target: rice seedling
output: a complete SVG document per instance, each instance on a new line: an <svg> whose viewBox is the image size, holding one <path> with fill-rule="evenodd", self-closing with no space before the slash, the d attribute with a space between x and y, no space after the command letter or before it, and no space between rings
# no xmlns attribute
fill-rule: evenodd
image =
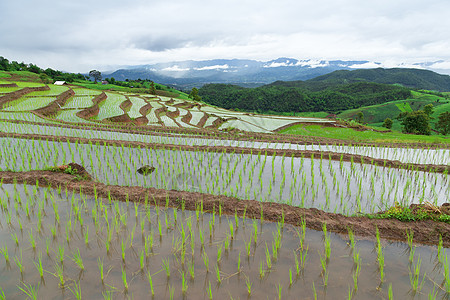
<svg viewBox="0 0 450 300"><path fill-rule="evenodd" d="M34 300L38 299L38 292L40 284L36 285L38 286L33 286L30 284L28 285L22 281L23 287L19 286L18 287L22 292L26 294L29 299L34 299Z"/></svg>
<svg viewBox="0 0 450 300"><path fill-rule="evenodd" d="M103 259L98 258L97 260L100 273L100 277L102 284L104 281L104 268Z"/></svg>
<svg viewBox="0 0 450 300"><path fill-rule="evenodd" d="M64 274L63 267L58 265L58 263L55 263L54 268L56 273L52 274L59 279L59 284L60 288L64 288L65 284L65 279Z"/></svg>
<svg viewBox="0 0 450 300"><path fill-rule="evenodd" d="M450 267L448 263L448 259L447 255L444 255L443 263L444 273L444 284L443 282L444 289L447 295L449 295L450 293Z"/></svg>
<svg viewBox="0 0 450 300"><path fill-rule="evenodd" d="M206 269L206 272L209 272L209 259L207 254L205 253L207 252L203 252L202 254L202 258Z"/></svg>
<svg viewBox="0 0 450 300"><path fill-rule="evenodd" d="M377 246L376 245L377 253L377 257L379 268L380 278L382 283L384 280L384 257L381 244L380 236L378 228L376 228Z"/></svg>
<svg viewBox="0 0 450 300"><path fill-rule="evenodd" d="M187 291L188 287L186 278L185 277L185 273L183 271L179 271L182 277L182 282L181 280L182 286L182 291L183 295L185 295Z"/></svg>
<svg viewBox="0 0 450 300"><path fill-rule="evenodd" d="M38 258L38 262L39 263L33 262L35 264L36 268L38 271L41 278L43 278L43 272L44 274L43 270L44 271L42 264L42 256L39 252Z"/></svg>
<svg viewBox="0 0 450 300"><path fill-rule="evenodd" d="M282 286L283 285L279 284L278 283L277 288L278 299L281 299L282 293Z"/></svg>
<svg viewBox="0 0 450 300"><path fill-rule="evenodd" d="M129 286L128 285L126 272L125 268L122 267L122 274L121 272L122 276L122 282L124 286L124 290L127 291L128 291Z"/></svg>
<svg viewBox="0 0 450 300"><path fill-rule="evenodd" d="M76 252L73 253L73 257L72 259L75 263L80 269L82 271L83 271L85 267L84 266L80 253L79 249L77 247Z"/></svg>
<svg viewBox="0 0 450 300"><path fill-rule="evenodd" d="M8 252L7 245L6 245L0 249L0 251L4 256L6 264L9 264L9 256Z"/></svg>
<svg viewBox="0 0 450 300"><path fill-rule="evenodd" d="M29 240L33 250L36 250L36 242L33 235L32 230L32 228L29 233Z"/></svg>
<svg viewBox="0 0 450 300"><path fill-rule="evenodd" d="M147 275L150 287L152 297L153 297L155 293L154 291L153 280L150 272L148 272Z"/></svg>
<svg viewBox="0 0 450 300"><path fill-rule="evenodd" d="M425 275L424 273L422 281L423 282L419 283L420 271L421 263L420 254L416 263L412 265L412 269L409 274L411 286L414 293L419 292L420 292L421 289L423 285L425 279Z"/></svg>
<svg viewBox="0 0 450 300"><path fill-rule="evenodd" d="M208 281L208 287L207 291L208 297L210 300L213 298L212 294L211 283L212 282Z"/></svg>
<svg viewBox="0 0 450 300"><path fill-rule="evenodd" d="M16 264L20 271L21 275L23 275L24 269L23 261L22 256L22 251L20 251L20 260L16 255L14 258L14 262L15 260Z"/></svg>
<svg viewBox="0 0 450 300"><path fill-rule="evenodd" d="M253 284L251 283L248 276L246 276L246 284L248 296L252 295L251 294L251 289Z"/></svg>
<svg viewBox="0 0 450 300"><path fill-rule="evenodd" d="M64 246L59 246L58 248L58 252L57 254L59 258L59 260L61 264L62 266L64 262L64 255L65 249L64 251Z"/></svg>
<svg viewBox="0 0 450 300"><path fill-rule="evenodd" d="M216 271L215 273L218 284L220 284L222 279L220 273L220 269L218 263L215 267L215 271Z"/></svg>
<svg viewBox="0 0 450 300"><path fill-rule="evenodd" d="M76 282L74 282L74 286L73 288L69 286L68 289L70 290L77 300L81 300L82 296L81 298L81 285Z"/></svg>
<svg viewBox="0 0 450 300"><path fill-rule="evenodd" d="M165 270L167 278L171 277L170 276L170 263L168 258L166 259L162 259L162 261L163 269Z"/></svg>

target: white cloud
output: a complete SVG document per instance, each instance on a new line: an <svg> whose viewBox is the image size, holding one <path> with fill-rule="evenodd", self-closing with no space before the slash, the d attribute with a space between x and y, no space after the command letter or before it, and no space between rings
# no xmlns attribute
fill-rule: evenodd
<svg viewBox="0 0 450 300"><path fill-rule="evenodd" d="M167 67L161 70L161 71L178 72L185 72L190 70L190 68L181 68L177 65L173 65L175 66Z"/></svg>
<svg viewBox="0 0 450 300"><path fill-rule="evenodd" d="M294 66L294 64L290 64L286 62L271 62L270 64L262 66L265 68L272 68L281 67Z"/></svg>
<svg viewBox="0 0 450 300"><path fill-rule="evenodd" d="M438 69L446 70L450 70L450 61L442 61L431 64L427 67L431 69L435 69L440 70Z"/></svg>
<svg viewBox="0 0 450 300"><path fill-rule="evenodd" d="M363 69L378 68L383 67L381 63L373 62L366 62L368 63L358 64L354 64L349 66L349 68L359 69Z"/></svg>
<svg viewBox="0 0 450 300"><path fill-rule="evenodd" d="M312 68L326 67L330 65L329 64L327 61L319 60L301 60L296 63L296 66L308 66Z"/></svg>
<svg viewBox="0 0 450 300"><path fill-rule="evenodd" d="M229 65L226 64L222 65L217 65L207 66L199 68L193 68L198 71L209 70L220 70L220 69L224 70L230 68Z"/></svg>

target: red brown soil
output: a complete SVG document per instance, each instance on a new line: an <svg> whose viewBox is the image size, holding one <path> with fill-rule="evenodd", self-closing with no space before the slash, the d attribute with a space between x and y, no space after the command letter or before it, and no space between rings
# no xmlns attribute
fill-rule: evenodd
<svg viewBox="0 0 450 300"><path fill-rule="evenodd" d="M75 192L81 191L85 194L92 195L96 194L104 199L110 196L116 200L142 202L148 199L149 203L161 206L168 205L172 207L184 207L190 210L195 210L203 201L203 207L206 212L217 211L220 205L224 214L244 216L250 218L263 219L269 221L279 221L283 219L287 224L300 225L303 218L306 222L307 227L317 230L321 230L324 222L327 226L327 230L342 234L347 234L349 227L359 237L374 239L377 227L381 237L389 240L406 241L406 231L412 231L416 243L437 245L441 236L444 247L450 247L450 224L428 220L424 221L405 222L389 219L371 219L364 216L347 217L340 214L329 213L313 208L308 209L295 207L284 204L261 202L253 200L240 200L236 198L191 192L184 192L172 190L163 190L152 188L117 186L109 186L93 181L77 181L75 176L47 171L31 171L22 173L8 172L0 172L0 178L4 184L16 182L20 184L25 182L32 184L38 181L41 186L49 186L55 188L59 186Z"/></svg>
<svg viewBox="0 0 450 300"><path fill-rule="evenodd" d="M126 112L131 108L133 104L132 104L131 100L129 100L127 96L127 99L128 100L123 101L119 106L124 112Z"/></svg>
<svg viewBox="0 0 450 300"><path fill-rule="evenodd" d="M197 126L190 123L190 122L192 119L192 115L190 111L188 110L186 115L184 115L181 119L181 121L189 125L195 126Z"/></svg>
<svg viewBox="0 0 450 300"><path fill-rule="evenodd" d="M440 165L403 163L399 161L378 159L360 155L341 153L304 150L287 150L268 148L264 149L256 148L247 148L227 146L197 146L185 145L163 144L113 140L90 139L75 137L51 136L47 135L27 134L4 133L0 132L0 137L6 137L41 140L48 140L64 142L76 142L85 144L94 143L111 146L119 146L123 145L127 147L144 148L186 151L195 151L223 153L235 153L251 155L259 155L257 154L271 156L299 157L341 161L352 162L356 164L366 164L383 167L391 168L404 169L412 171L422 171L440 173L450 172L450 165ZM122 117L127 118L132 121L126 114L113 118Z"/></svg>
<svg viewBox="0 0 450 300"><path fill-rule="evenodd" d="M164 121L163 123L160 116L160 114L165 113L169 110L167 108L166 106L162 106L164 107L159 108L154 111L155 115L158 120L158 123L162 125L161 126L165 127Z"/></svg>
<svg viewBox="0 0 450 300"><path fill-rule="evenodd" d="M197 125L198 127L203 128L206 122L209 117L209 115L205 112L203 112L204 114L202 118L200 120Z"/></svg>
<svg viewBox="0 0 450 300"><path fill-rule="evenodd" d="M226 119L219 117L217 117L217 119L213 121L212 125L211 125L204 128L218 128L224 123L229 120L234 119L236 118L230 118Z"/></svg>
<svg viewBox="0 0 450 300"><path fill-rule="evenodd" d="M107 121L117 123L130 123L134 121L129 117L130 116L126 113L123 114L118 116L114 116L109 118L104 119L104 121Z"/></svg>
<svg viewBox="0 0 450 300"><path fill-rule="evenodd" d="M148 103L147 104L143 106L139 109L139 113L143 115L144 116L145 116L151 111L152 107L152 105Z"/></svg>
<svg viewBox="0 0 450 300"><path fill-rule="evenodd" d="M16 83L13 83L9 84L0 84L0 88L9 88L18 87Z"/></svg>
<svg viewBox="0 0 450 300"><path fill-rule="evenodd" d="M180 111L177 107L176 111L166 111L166 114L169 118L174 119L178 117L179 117L180 113Z"/></svg>
<svg viewBox="0 0 450 300"><path fill-rule="evenodd" d="M135 118L133 121L134 124L138 126L140 126L147 125L149 121L147 117L145 116L140 116L142 117Z"/></svg>

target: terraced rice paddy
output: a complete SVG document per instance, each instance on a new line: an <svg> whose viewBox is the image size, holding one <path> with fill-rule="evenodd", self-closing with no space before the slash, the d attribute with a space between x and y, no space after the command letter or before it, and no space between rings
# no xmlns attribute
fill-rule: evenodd
<svg viewBox="0 0 450 300"><path fill-rule="evenodd" d="M299 122L330 122L318 119L249 115L178 99L111 92L103 93L75 87L53 88L31 98L30 93L7 102L0 115L0 299L68 299L199 299L298 299L300 294L303 299L448 299L450 295L450 275L448 257L450 242L449 223L428 221L407 223L385 220L371 220L363 215L416 204L443 210L450 197L449 171L450 149L443 145L433 148L414 145L354 145L333 141L317 143L303 138L285 140L274 132L280 127ZM72 162L82 165L93 178L87 178L66 166ZM18 89L0 88L1 97L27 86L18 82ZM66 100L57 96L70 88L75 92ZM147 164L155 170L142 174L136 171ZM384 237L402 239L393 243ZM232 127L250 132L233 132ZM416 244L416 240L433 245Z"/></svg>

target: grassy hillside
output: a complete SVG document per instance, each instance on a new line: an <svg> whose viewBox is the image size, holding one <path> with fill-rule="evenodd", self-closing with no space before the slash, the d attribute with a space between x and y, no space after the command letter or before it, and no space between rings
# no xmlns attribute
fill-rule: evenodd
<svg viewBox="0 0 450 300"><path fill-rule="evenodd" d="M338 118L345 119L355 119L359 112L364 113L364 118L363 122L375 126L382 126L383 122L386 118L390 118L394 121L392 129L401 131L400 121L396 120L396 117L402 112L409 112L423 109L424 105L432 104L434 107L434 112L431 116L430 124L433 129L440 113L447 111L450 111L450 100L439 96L416 91L412 92L413 97L409 99L403 100L393 101L382 104L364 107L345 111L337 115Z"/></svg>

